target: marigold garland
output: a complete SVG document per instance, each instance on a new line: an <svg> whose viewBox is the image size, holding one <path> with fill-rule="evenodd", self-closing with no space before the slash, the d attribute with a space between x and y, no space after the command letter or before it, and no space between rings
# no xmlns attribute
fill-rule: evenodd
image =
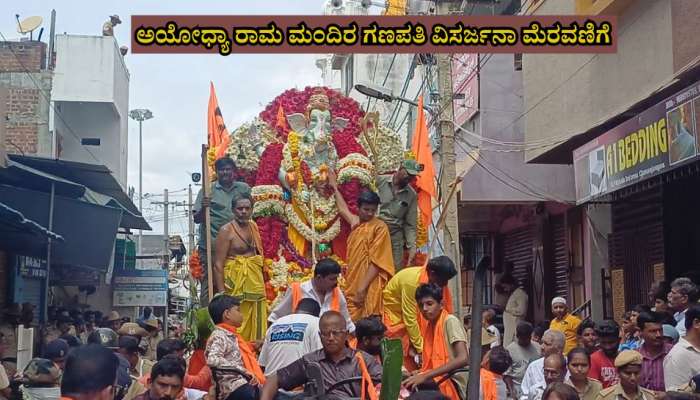
<svg viewBox="0 0 700 400"><path fill-rule="evenodd" d="M195 249L190 256L188 265L189 265L190 276L191 275L193 279L197 280L201 280L204 276L204 272L201 263L201 259L199 254L199 250Z"/></svg>
<svg viewBox="0 0 700 400"><path fill-rule="evenodd" d="M428 244L428 232L422 220L420 212L417 212L417 222L416 226L417 228L416 233L417 231L416 238L416 248L420 248Z"/></svg>

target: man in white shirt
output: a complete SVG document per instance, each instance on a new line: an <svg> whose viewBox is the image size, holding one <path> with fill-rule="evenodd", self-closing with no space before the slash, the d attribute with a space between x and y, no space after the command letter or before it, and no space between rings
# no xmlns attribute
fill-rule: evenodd
<svg viewBox="0 0 700 400"><path fill-rule="evenodd" d="M528 400L541 400L545 390L549 385L555 382L563 382L567 373L566 360L562 353L555 353L545 357L543 363L543 371L544 381L539 383L535 386L529 388Z"/></svg>
<svg viewBox="0 0 700 400"><path fill-rule="evenodd" d="M677 322L676 328L682 338L686 333L685 322L685 315L689 305L697 302L699 293L698 288L689 278L682 277L674 280L671 284L671 290L667 296L669 302L669 306L676 312L674 317Z"/></svg>
<svg viewBox="0 0 700 400"><path fill-rule="evenodd" d="M695 304L686 310L684 320L687 331L685 337L681 337L678 342L665 357L663 362L664 376L664 382L667 391L675 391L689 383L692 377L700 373L700 305Z"/></svg>
<svg viewBox="0 0 700 400"><path fill-rule="evenodd" d="M355 326L351 319L348 311L346 299L342 292L337 286L338 280L341 270L340 265L333 259L327 258L319 261L314 268L314 275L312 279L301 284L297 283L291 285L283 296L279 303L272 311L268 317L270 325L275 322L278 318L292 314L295 300L299 301L304 298L310 298L315 300L320 306L320 315L330 310L336 311L341 313L347 322L347 328L350 333L355 332Z"/></svg>
<svg viewBox="0 0 700 400"><path fill-rule="evenodd" d="M554 354L558 354L563 355L563 351L565 342L565 337L563 332L549 329L542 335L542 346L541 348L543 357L531 362L526 371L521 386L521 400L528 400L531 389L545 382L544 365L544 361L547 356ZM568 377L568 372L565 376Z"/></svg>
<svg viewBox="0 0 700 400"><path fill-rule="evenodd" d="M295 313L279 318L268 328L259 358L259 364L264 370L265 376L270 376L279 369L285 367L305 355L322 348L319 331L319 318L320 306L314 299L305 298L300 301Z"/></svg>

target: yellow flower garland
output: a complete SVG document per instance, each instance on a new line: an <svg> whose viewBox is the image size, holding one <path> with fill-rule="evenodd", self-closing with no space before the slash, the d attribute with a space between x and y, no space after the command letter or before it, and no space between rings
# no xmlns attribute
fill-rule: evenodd
<svg viewBox="0 0 700 400"><path fill-rule="evenodd" d="M289 146L291 159L293 170L296 175L297 179L297 191L301 191L303 186L303 177L301 171L301 162L299 158L299 137L296 132L291 131L293 132L289 132L288 138L288 142Z"/></svg>

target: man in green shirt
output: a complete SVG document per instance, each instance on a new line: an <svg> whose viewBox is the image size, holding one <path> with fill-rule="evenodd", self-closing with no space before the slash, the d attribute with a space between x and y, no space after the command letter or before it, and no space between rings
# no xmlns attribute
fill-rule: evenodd
<svg viewBox="0 0 700 400"><path fill-rule="evenodd" d="M414 258L416 251L417 198L416 191L410 186L422 169L422 165L418 164L415 160L404 160L398 170L392 175L381 175L376 177L377 192L381 201L379 213L379 218L388 225L391 237L394 265L397 272L404 267L403 260L404 248L409 250L408 266Z"/></svg>
<svg viewBox="0 0 700 400"><path fill-rule="evenodd" d="M211 238L212 260L214 256L214 244L220 228L233 219L232 202L234 196L241 195L249 197L251 193L250 187L245 183L234 180L236 169L234 161L230 157L226 156L216 160L215 165L217 180L211 187L210 197L204 197L204 193L201 188L194 205L194 210L193 218L195 223L200 224L198 245L201 261L204 271L204 276L201 287L200 306L204 307L208 306L208 283L206 263L206 236L204 220L206 210L209 210L209 215L211 219Z"/></svg>

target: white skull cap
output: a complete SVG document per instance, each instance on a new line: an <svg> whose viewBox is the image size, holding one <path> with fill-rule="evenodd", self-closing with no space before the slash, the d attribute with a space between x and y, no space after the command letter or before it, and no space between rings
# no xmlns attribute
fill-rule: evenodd
<svg viewBox="0 0 700 400"><path fill-rule="evenodd" d="M562 304L567 305L567 302L565 298L561 297L556 297L552 299L551 305L553 306L556 304Z"/></svg>

